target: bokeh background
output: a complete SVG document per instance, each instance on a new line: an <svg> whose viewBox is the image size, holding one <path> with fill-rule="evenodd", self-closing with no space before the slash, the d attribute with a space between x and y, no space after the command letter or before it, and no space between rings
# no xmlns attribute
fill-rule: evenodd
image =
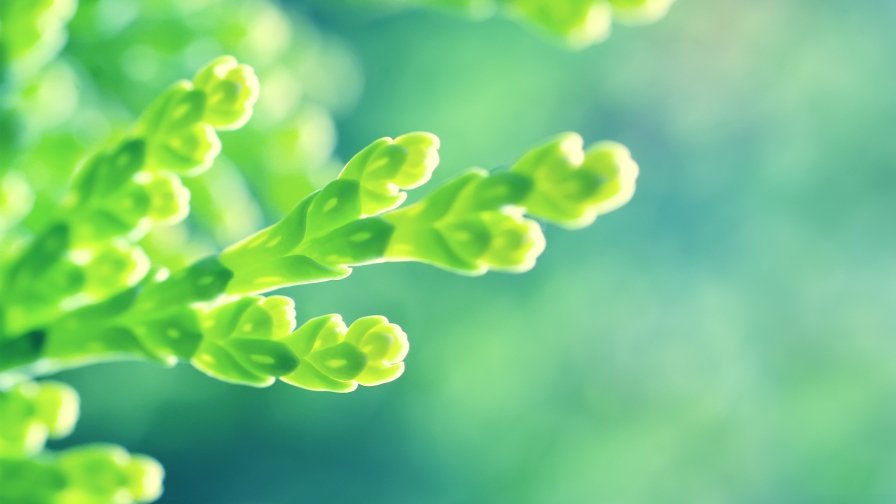
<svg viewBox="0 0 896 504"><path fill-rule="evenodd" d="M224 202L253 191L272 205L287 205L334 171L333 166L379 136L427 129L442 137L442 162L437 181L470 166L506 166L524 150L561 131L578 130L589 142L610 138L628 144L642 168L638 192L631 204L581 232L547 229L548 249L533 272L520 276L497 274L468 279L419 265L384 265L359 269L346 281L292 289L300 316L384 314L404 327L413 341L406 374L395 383L346 395L312 393L280 385L260 391L215 382L186 366L168 370L149 364L108 364L63 374L83 395L83 415L75 435L60 445L109 440L157 457L168 470L164 503L287 504L300 502L717 503L883 503L896 501L896 127L896 1L679 0L666 19L649 27L617 28L607 43L573 52L526 27L501 18L478 22L433 11L381 9L323 0L283 3L251 31L240 27L260 11L221 11L249 49L209 41L210 17L184 14L176 28L118 1L81 1L102 14L100 23L79 11L63 58L83 62L71 72L99 83L93 99L99 112L72 112L80 125L127 119L173 75L188 75L221 46L259 67L270 117L223 138L234 167L251 175L254 162L280 167L281 178L209 190ZM292 133L265 135L265 127L294 120L276 115L280 98L304 114ZM277 209L232 205L237 214L260 220ZM261 58L272 44L290 48L293 58ZM208 204L207 217L227 220L227 205ZM133 81L104 73L113 66L124 68ZM158 64L165 53L183 66ZM307 156L301 167L278 163Z"/></svg>

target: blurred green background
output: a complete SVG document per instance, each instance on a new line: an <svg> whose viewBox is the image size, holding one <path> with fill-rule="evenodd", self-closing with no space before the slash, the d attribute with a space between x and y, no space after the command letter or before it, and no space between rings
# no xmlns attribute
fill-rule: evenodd
<svg viewBox="0 0 896 504"><path fill-rule="evenodd" d="M102 365L63 374L83 394L83 419L66 445L103 440L156 456L167 468L165 503L286 504L299 502L728 503L896 502L896 226L896 1L857 2L681 0L659 25L616 29L609 42L575 53L518 24L500 19L478 22L436 12L375 10L322 0L287 5L306 19L293 29L297 39L313 26L338 42L341 63L330 70L332 86L305 71L311 95L334 112L338 157L345 158L379 136L423 129L437 133L443 142L439 181L472 165L492 167L508 164L526 149L562 130L580 131L587 140L614 139L629 145L643 172L633 203L578 233L547 229L548 250L530 274L464 278L419 265L385 265L359 269L346 281L292 289L301 319L335 311L347 317L385 313L412 337L407 373L395 383L346 395L312 393L280 385L260 391L216 382L185 366L167 370L148 364ZM223 140L239 142L240 131Z"/></svg>

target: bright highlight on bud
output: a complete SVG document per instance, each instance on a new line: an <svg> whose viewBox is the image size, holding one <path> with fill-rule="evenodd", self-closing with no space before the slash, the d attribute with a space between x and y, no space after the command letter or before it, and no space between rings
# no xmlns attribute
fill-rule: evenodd
<svg viewBox="0 0 896 504"><path fill-rule="evenodd" d="M189 213L191 195L183 179L208 169L222 148L215 130L237 128L248 120L258 95L258 82L252 69L225 55L199 71L193 81L177 82L150 105L133 130L92 156L80 167L59 216L29 239L22 239L21 251L2 270L4 304L0 319L0 373L49 372L105 360L140 359L171 365L184 361L217 380L262 388L279 381L310 390L344 392L394 381L404 372L409 346L406 332L382 316L367 316L347 325L338 314L325 315L297 325L295 304L289 297L260 295L279 288L345 278L356 266L389 261L417 261L473 276L493 270L519 272L533 268L546 243L538 218L570 228L581 228L631 199L639 169L623 145L602 141L585 150L580 136L569 132L527 153L508 170L471 169L402 208L407 192L428 182L439 162L439 139L431 133L417 132L375 141L351 159L337 178L304 199L281 220L214 255L180 268L154 265L139 244L154 226L181 223ZM15 474L0 486L0 502L17 502L33 488L48 488L46 503L147 502L159 498L164 473L156 461L112 446L93 446L54 453L41 453L48 438L64 436L72 430L78 411L78 397L66 385L22 383L4 379L0 393L0 474ZM517 0L537 14L555 16L555 28L573 39L594 37L594 12L606 17L608 3L544 4L537 0ZM23 217L31 203L27 186L10 174L0 179L0 229ZM152 252L151 240L142 243Z"/></svg>

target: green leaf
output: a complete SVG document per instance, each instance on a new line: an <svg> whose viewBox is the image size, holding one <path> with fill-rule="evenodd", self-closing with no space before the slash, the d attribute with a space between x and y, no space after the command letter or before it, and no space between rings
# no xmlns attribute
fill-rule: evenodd
<svg viewBox="0 0 896 504"><path fill-rule="evenodd" d="M145 131L151 146L154 141L168 137L171 133L184 129L188 129L202 122L206 100L206 94L196 89L187 81L181 81L174 84L151 104L146 110L140 120L141 131Z"/></svg>
<svg viewBox="0 0 896 504"><path fill-rule="evenodd" d="M358 219L361 215L360 187L358 181L348 180L336 180L326 185L312 200L307 211L307 225L309 235L317 236Z"/></svg>
<svg viewBox="0 0 896 504"><path fill-rule="evenodd" d="M216 379L232 383L260 387L270 386L276 380L271 375L253 370L244 365L229 349L216 342L210 341L204 341L190 360L193 366L208 375Z"/></svg>
<svg viewBox="0 0 896 504"><path fill-rule="evenodd" d="M572 47L583 47L603 41L609 36L613 17L613 8L606 0L506 0L506 4L513 13L526 19L555 36L560 38Z"/></svg>
<svg viewBox="0 0 896 504"><path fill-rule="evenodd" d="M0 371L12 369L32 363L40 358L46 339L46 333L41 330L34 330L16 338L5 341L0 340Z"/></svg>
<svg viewBox="0 0 896 504"><path fill-rule="evenodd" d="M334 267L361 264L378 260L382 258L387 247L393 231L393 226L389 223L382 219L373 217L352 222L306 243L299 249L322 263Z"/></svg>
<svg viewBox="0 0 896 504"><path fill-rule="evenodd" d="M635 25L652 23L664 17L674 2L676 0L609 0L614 9L614 19L621 23Z"/></svg>
<svg viewBox="0 0 896 504"><path fill-rule="evenodd" d="M26 381L19 383L8 390L0 390L0 457L17 457L33 455L43 449L48 437L58 438L69 435L77 419L79 410L79 402L77 394L68 386L55 382L34 383Z"/></svg>
<svg viewBox="0 0 896 504"><path fill-rule="evenodd" d="M130 327L142 345L153 355L157 358L172 365L179 360L192 358L203 338L198 319L195 313L191 310L184 308L170 313L166 313L148 320L128 322Z"/></svg>
<svg viewBox="0 0 896 504"><path fill-rule="evenodd" d="M163 469L155 460L145 456L133 456L120 447L112 445L91 445L67 450L59 454L54 462L64 474L66 483L65 489L59 493L58 502L66 503L133 502L150 502L157 499L161 494L162 490Z"/></svg>
<svg viewBox="0 0 896 504"><path fill-rule="evenodd" d="M209 257L195 263L189 267L174 273L168 277L147 285L139 297L136 309L143 312L149 312L171 306L184 306L192 303L211 300L222 294L232 279L233 273L228 269L215 257Z"/></svg>
<svg viewBox="0 0 896 504"><path fill-rule="evenodd" d="M69 227L60 223L49 228L35 239L14 266L10 268L9 281L12 285L33 282L45 272L47 268L59 262L68 251L70 246Z"/></svg>
<svg viewBox="0 0 896 504"><path fill-rule="evenodd" d="M235 338L227 340L224 344L244 367L260 374L273 377L278 377L292 372L299 364L299 360L284 343L267 339L247 338Z"/></svg>
<svg viewBox="0 0 896 504"><path fill-rule="evenodd" d="M227 286L227 294L252 294L265 292L294 285L313 283L344 278L352 271L348 267L333 267L322 264L306 256L298 255L293 255L254 264L236 269L233 273L233 279Z"/></svg>

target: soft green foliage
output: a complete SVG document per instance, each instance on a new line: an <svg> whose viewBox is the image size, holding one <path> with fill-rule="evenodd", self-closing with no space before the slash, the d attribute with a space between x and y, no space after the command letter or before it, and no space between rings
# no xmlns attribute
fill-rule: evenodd
<svg viewBox="0 0 896 504"><path fill-rule="evenodd" d="M348 329L339 315L329 315L312 319L296 329L295 310L292 299L281 296L262 297L248 296L215 306L201 315L202 339L191 358L192 364L210 376L229 382L257 386L269 386L277 377L289 384L311 390L348 392L356 389L358 385L372 386L391 381L401 375L404 369L403 361L408 349L407 337L399 327L378 316L367 317L357 320Z"/></svg>
<svg viewBox="0 0 896 504"><path fill-rule="evenodd" d="M6 62L18 65L37 66L49 59L61 48L65 41L65 25L74 13L76 6L76 0L5 0L0 6L0 66Z"/></svg>
<svg viewBox="0 0 896 504"><path fill-rule="evenodd" d="M509 17L519 19L534 26L571 46L580 48L601 42L609 37L613 22L634 25L652 23L663 17L675 0L410 0L411 3L458 9L480 17L488 16L498 11Z"/></svg>
<svg viewBox="0 0 896 504"><path fill-rule="evenodd" d="M352 157L338 174L314 192L296 187L292 210L280 213L282 204L274 204L275 223L199 260L164 235L165 231L191 229L218 236L231 236L230 219L250 197L233 162L249 173L256 159L225 159L219 132L246 127L257 108L277 116L279 103L263 105L256 70L231 56L218 57L199 70L193 79L177 81L152 101L129 128L110 128L110 137L75 166L73 160L84 152L71 139L94 134L89 127L58 128L66 114L40 107L41 96L73 94L80 69L52 58L65 40L65 24L74 12L74 2L11 0L0 5L0 68L3 72L3 124L16 135L3 135L0 180L0 446L0 503L119 504L155 501L161 494L162 469L154 460L103 444L49 452L45 442L70 434L79 412L75 391L59 383L29 381L58 371L104 361L145 360L171 366L183 362L218 380L260 388L279 381L308 390L344 393L393 381L403 374L409 347L406 332L383 316L364 316L347 325L337 313L299 322L292 298L267 293L280 288L345 278L358 266L385 262L416 261L475 276L491 270L527 271L546 247L539 220L578 229L630 200L639 170L624 146L604 141L586 149L580 136L569 132L526 154L507 170L473 169L430 190L405 207L409 191L427 184L439 162L439 139L431 133L416 132L375 141ZM508 1L509 11L530 17L576 44L592 36L569 26L592 14ZM296 129L287 126L262 142L277 162L295 160ZM98 29L108 3L89 2L75 22ZM236 187L237 201L229 201L214 185L219 178ZM185 225L194 207L206 218ZM70 185L59 184L59 174L71 174ZM186 4L183 9L198 14L212 14ZM269 19L253 28L277 28ZM120 58L139 64L132 51ZM153 1L147 0L145 11L153 14ZM302 167L277 167L284 172ZM251 6L273 7L260 1Z"/></svg>
<svg viewBox="0 0 896 504"><path fill-rule="evenodd" d="M69 386L54 382L37 383L22 381L5 390L0 390L0 483L0 503L9 504L126 504L155 501L161 493L163 470L155 460L142 455L132 455L120 447L109 445L92 445L55 452L43 452L45 442L49 438L61 438L70 434L79 414L78 395Z"/></svg>
<svg viewBox="0 0 896 504"><path fill-rule="evenodd" d="M39 452L43 449L48 438L59 438L67 436L72 430L77 419L79 408L78 397L74 390L64 384L52 382L45 382L38 384L30 382L21 382L0 393L0 457L20 457L29 456Z"/></svg>
<svg viewBox="0 0 896 504"><path fill-rule="evenodd" d="M22 134L19 115L16 110L17 102L27 95L39 94L39 90L25 85L57 54L67 40L65 26L75 11L77 0L3 0L0 4L0 163L6 162ZM8 187L0 174L0 231L4 227L7 217Z"/></svg>
<svg viewBox="0 0 896 504"><path fill-rule="evenodd" d="M180 81L158 97L125 136L90 157L76 174L55 222L23 244L4 270L0 371L42 373L109 359L147 359L169 364L186 361L213 378L246 385L269 386L276 380L311 390L346 392L391 381L402 375L409 342L400 327L379 316L364 317L347 326L337 314L315 318L297 327L293 300L282 296L263 297L256 295L286 286L344 278L355 266L386 261L419 261L465 273L480 274L492 269L520 271L530 269L545 246L541 228L524 214L577 228L626 202L633 193L637 167L622 146L599 143L584 153L579 135L566 134L526 155L508 171L492 173L477 168L438 188L419 201L402 209L408 190L426 184L438 163L438 138L425 132L377 140L350 160L337 178L299 203L284 219L213 256L175 273L155 267L137 243L155 226L177 224L188 214L190 194L182 179L205 172L221 149L215 129L234 129L248 121L260 85L251 69L223 56L199 71L193 82ZM9 461L3 470L8 474L23 473L22 479L50 477L65 480L53 502L100 502L123 491L129 501L152 499L156 495L140 486L147 473L157 474L143 459L131 459L117 449L89 448L31 460ZM72 398L53 385L25 384L6 392L7 419L15 425L0 430L8 438L4 452L31 455L40 450L47 435L65 434L72 424Z"/></svg>
<svg viewBox="0 0 896 504"><path fill-rule="evenodd" d="M264 298L253 295L288 286L344 278L354 266L387 261L420 261L467 274L482 274L489 270L526 271L545 247L541 227L525 213L569 227L580 227L627 201L633 193L637 170L626 149L616 144L598 144L584 152L580 136L568 133L526 155L508 171L492 173L478 169L449 182L416 203L399 209L406 189L424 184L437 164L437 138L427 133L412 133L394 139L379 139L351 160L336 180L304 199L283 220L224 250L218 258L208 258L172 275L162 270L141 282L149 270L147 258L119 237L77 260L65 258L71 242L65 225L54 226L33 243L13 270L8 284L29 301L10 302L5 312L8 332L31 330L35 337L33 346L12 338L0 360L0 369L20 367L23 362L49 370L95 361L125 357L155 360L169 364L186 359L210 376L233 382L266 387L277 378L305 388L345 391L394 379L400 374L407 341L400 329L381 320L384 330L373 331L380 336L388 333L397 346L375 350L351 329L312 330L314 320L292 332L296 324L292 302L280 296ZM73 298L109 299L63 314ZM331 315L327 327L343 323ZM362 327L374 318L357 321ZM41 322L56 319L41 329Z"/></svg>

